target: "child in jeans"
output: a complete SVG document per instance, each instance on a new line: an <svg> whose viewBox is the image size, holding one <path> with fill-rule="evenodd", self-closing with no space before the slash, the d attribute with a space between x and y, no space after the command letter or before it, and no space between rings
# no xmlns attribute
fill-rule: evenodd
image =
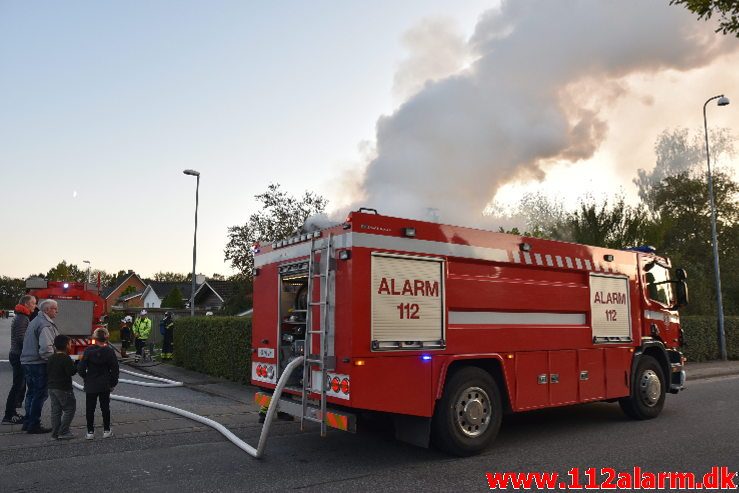
<svg viewBox="0 0 739 493"><path fill-rule="evenodd" d="M51 404L51 420L52 428L51 435L53 439L65 440L75 438L70 431L70 425L76 410L76 402L72 385L72 376L78 371L74 361L70 358L69 353L71 349L71 339L65 335L57 335L53 342L55 350L54 354L49 357L47 365L48 385L48 392Z"/></svg>
<svg viewBox="0 0 739 493"><path fill-rule="evenodd" d="M112 436L110 413L110 393L118 383L119 371L118 361L114 351L107 342L109 335L106 328L97 328L93 334L93 344L85 350L79 364L79 372L84 380L84 391L86 395L86 412L87 432L85 437L88 441L94 438L94 416L98 400L99 401L103 419L103 439Z"/></svg>

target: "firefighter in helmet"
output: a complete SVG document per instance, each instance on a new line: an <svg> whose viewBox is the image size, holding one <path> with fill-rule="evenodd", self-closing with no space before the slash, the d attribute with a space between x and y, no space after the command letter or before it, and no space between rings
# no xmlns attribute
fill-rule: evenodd
<svg viewBox="0 0 739 493"><path fill-rule="evenodd" d="M172 359L173 355L173 339L174 321L171 312L167 311L164 318L160 321L160 331L163 338L162 354L161 355L162 359Z"/></svg>
<svg viewBox="0 0 739 493"><path fill-rule="evenodd" d="M121 358L127 358L128 356L127 352L130 346L131 341L132 337L131 330L131 326L133 321L131 316L127 314L121 321L120 331L121 347Z"/></svg>

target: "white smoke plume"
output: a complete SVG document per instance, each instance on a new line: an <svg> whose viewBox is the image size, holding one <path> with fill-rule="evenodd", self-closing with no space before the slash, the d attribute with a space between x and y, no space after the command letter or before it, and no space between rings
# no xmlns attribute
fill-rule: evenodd
<svg viewBox="0 0 739 493"><path fill-rule="evenodd" d="M366 168L360 187L363 199L355 204L375 208L385 214L464 224L484 224L482 212L500 186L518 178L544 178L548 163L589 159L599 147L608 133L608 125L600 112L628 90L621 82L625 77L671 69L681 71L703 66L721 55L739 48L732 37L718 35L683 8L668 5L668 1L512 0L483 14L465 47L453 46L449 52L474 57L474 61L456 74L410 87L421 87L393 113L377 121L375 155ZM404 64L401 80L412 81L412 64ZM412 40L428 38L427 25Z"/></svg>

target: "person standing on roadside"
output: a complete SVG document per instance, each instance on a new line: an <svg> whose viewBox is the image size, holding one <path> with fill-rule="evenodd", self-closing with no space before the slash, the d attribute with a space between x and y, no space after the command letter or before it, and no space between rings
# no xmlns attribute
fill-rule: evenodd
<svg viewBox="0 0 739 493"><path fill-rule="evenodd" d="M135 341L136 353L139 358L143 356L142 351L146 345L151 332L152 322L147 316L147 310L141 310L140 315L133 324L133 333L135 337Z"/></svg>
<svg viewBox="0 0 739 493"><path fill-rule="evenodd" d="M21 297L18 304L15 308L15 317L11 326L11 346L9 354L9 361L12 367L12 385L8 395L2 424L23 424L24 417L17 413L16 408L21 407L22 405L25 393L25 379L22 365L20 360L25 334L30 321L30 316L36 307L36 297L28 294Z"/></svg>
<svg viewBox="0 0 739 493"><path fill-rule="evenodd" d="M163 339L162 353L161 355L162 359L172 359L173 355L173 339L174 321L171 312L167 311L161 322L161 328Z"/></svg>
<svg viewBox="0 0 739 493"><path fill-rule="evenodd" d="M97 328L93 334L93 345L86 348L78 365L79 374L84 380L84 391L86 395L86 417L87 431L85 438L91 441L94 437L94 416L98 400L99 401L103 419L103 438L108 438L112 436L110 409L110 394L117 384L119 376L119 367L117 358L114 351L108 343L109 332L104 328Z"/></svg>
<svg viewBox="0 0 739 493"><path fill-rule="evenodd" d="M20 359L22 364L26 380L27 392L25 404L26 416L22 429L31 434L38 434L51 432L51 428L42 427L40 421L44 403L48 397L47 383L48 385L47 363L50 356L55 352L53 342L59 331L54 321L58 312L58 305L56 301L47 298L39 304L40 313L28 326L25 335Z"/></svg>
<svg viewBox="0 0 739 493"><path fill-rule="evenodd" d="M54 341L55 353L48 359L48 389L51 406L51 422L52 428L51 435L53 439L65 440L75 438L70 431L70 424L74 417L76 409L76 403L72 383L72 376L77 373L76 365L69 355L72 348L71 339L65 335L57 335Z"/></svg>
<svg viewBox="0 0 739 493"><path fill-rule="evenodd" d="M121 350L121 358L125 359L129 356L127 352L130 347L131 340L132 336L131 328L132 322L132 317L128 315L122 319L120 328Z"/></svg>

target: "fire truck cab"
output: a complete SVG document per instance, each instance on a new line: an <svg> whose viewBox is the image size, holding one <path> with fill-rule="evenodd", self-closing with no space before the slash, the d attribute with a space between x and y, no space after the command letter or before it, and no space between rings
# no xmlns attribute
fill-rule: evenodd
<svg viewBox="0 0 739 493"><path fill-rule="evenodd" d="M594 401L618 401L626 414L636 419L651 419L660 413L667 393L678 393L685 383L678 308L687 302L686 274L680 269L672 270L669 260L648 249L617 250L384 216L365 209L350 214L344 223L271 244L257 244L255 256L251 383L263 389L255 398L262 407L270 402L271 393L289 363L302 355L305 361L288 378L278 409L326 428L356 431L356 416L369 411L392 415L397 438L425 447L432 443L451 454L468 455L482 451L496 438L503 412L515 412Z"/></svg>

